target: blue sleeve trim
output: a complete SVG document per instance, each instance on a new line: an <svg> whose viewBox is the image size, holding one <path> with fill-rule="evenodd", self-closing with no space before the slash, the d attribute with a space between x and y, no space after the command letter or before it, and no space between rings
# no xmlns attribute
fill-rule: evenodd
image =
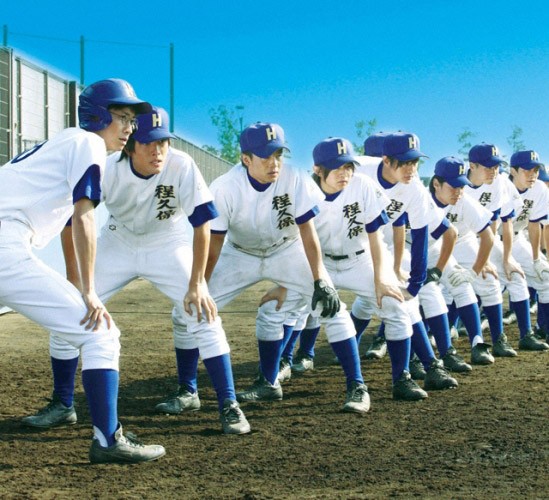
<svg viewBox="0 0 549 500"><path fill-rule="evenodd" d="M408 223L408 216L406 212L404 212L401 216L392 223L393 226L397 227L405 225Z"/></svg>
<svg viewBox="0 0 549 500"><path fill-rule="evenodd" d="M437 240L449 229L450 225L450 224L449 220L445 218L446 219L443 219L440 225L431 233L431 237L436 240Z"/></svg>
<svg viewBox="0 0 549 500"><path fill-rule="evenodd" d="M491 221L489 222L479 231L478 232L477 234L479 234L483 232L487 228L491 225Z"/></svg>
<svg viewBox="0 0 549 500"><path fill-rule="evenodd" d="M494 221L496 221L499 217L500 219L501 209L496 209L498 210L493 211L493 215L491 220Z"/></svg>
<svg viewBox="0 0 549 500"><path fill-rule="evenodd" d="M319 213L319 209L317 205L303 215L295 219L296 224L299 225L304 223L307 222L313 218Z"/></svg>
<svg viewBox="0 0 549 500"><path fill-rule="evenodd" d="M411 244L411 267L409 283L407 289L411 295L416 296L426 278L428 245L428 225L421 228L411 230L412 243Z"/></svg>
<svg viewBox="0 0 549 500"><path fill-rule="evenodd" d="M511 219L515 217L516 214L514 209L510 213L504 216L501 216L501 218L502 222L506 222Z"/></svg>
<svg viewBox="0 0 549 500"><path fill-rule="evenodd" d="M216 234L223 235L227 234L228 231L224 230L213 230L213 228L210 232L212 233L210 234Z"/></svg>
<svg viewBox="0 0 549 500"><path fill-rule="evenodd" d="M539 222L543 220L547 220L548 219L548 215L545 215L539 218L534 220L530 220L529 222Z"/></svg>
<svg viewBox="0 0 549 500"><path fill-rule="evenodd" d="M97 206L101 200L101 172L98 165L91 165L86 171L73 190L73 204L84 198L88 198Z"/></svg>
<svg viewBox="0 0 549 500"><path fill-rule="evenodd" d="M211 201L198 206L197 206L191 215L188 219L192 226L196 228L211 220L215 218L219 215L213 201Z"/></svg>
<svg viewBox="0 0 549 500"><path fill-rule="evenodd" d="M382 211L378 217L365 226L367 233L372 233L376 231L382 226L388 223L389 219L385 211Z"/></svg>

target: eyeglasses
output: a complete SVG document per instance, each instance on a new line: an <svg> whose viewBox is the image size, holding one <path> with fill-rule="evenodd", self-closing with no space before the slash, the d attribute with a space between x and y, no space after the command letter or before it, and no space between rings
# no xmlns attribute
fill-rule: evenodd
<svg viewBox="0 0 549 500"><path fill-rule="evenodd" d="M111 115L115 116L122 125L126 126L131 125L131 126L134 131L137 130L137 126L138 122L135 118L130 118L128 115L116 113L117 112L110 111Z"/></svg>

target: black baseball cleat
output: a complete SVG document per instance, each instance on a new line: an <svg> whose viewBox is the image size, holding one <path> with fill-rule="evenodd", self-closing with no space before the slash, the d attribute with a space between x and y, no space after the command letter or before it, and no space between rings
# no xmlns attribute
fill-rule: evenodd
<svg viewBox="0 0 549 500"><path fill-rule="evenodd" d="M73 404L69 408L63 404L57 394L53 393L52 398L48 404L34 415L29 416L22 418L21 422L25 426L44 429L67 425L74 425L77 421L77 415Z"/></svg>

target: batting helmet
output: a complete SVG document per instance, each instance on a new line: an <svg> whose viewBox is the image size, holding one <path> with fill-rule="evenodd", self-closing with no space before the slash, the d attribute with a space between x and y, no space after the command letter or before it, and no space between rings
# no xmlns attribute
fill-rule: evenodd
<svg viewBox="0 0 549 500"><path fill-rule="evenodd" d="M94 83L85 88L83 92L80 94L78 111L80 127L88 131L97 131L106 128L112 121L112 117L108 110L109 106L116 105L125 105L132 106L137 114L146 113L151 112L152 108L150 104L138 99L132 86L124 80L120 79L106 79Z"/></svg>

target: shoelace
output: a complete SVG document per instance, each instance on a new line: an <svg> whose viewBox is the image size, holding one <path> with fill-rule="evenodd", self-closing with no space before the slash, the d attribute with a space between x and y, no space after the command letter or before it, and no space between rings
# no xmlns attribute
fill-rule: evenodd
<svg viewBox="0 0 549 500"><path fill-rule="evenodd" d="M224 408L222 411L223 416L230 422L236 422L240 420L240 416L241 412L240 408L235 405L232 405L227 408Z"/></svg>
<svg viewBox="0 0 549 500"><path fill-rule="evenodd" d="M122 436L126 441L129 445L141 448L145 446L142 442L138 440L136 435L132 432L128 432Z"/></svg>
<svg viewBox="0 0 549 500"><path fill-rule="evenodd" d="M354 402L361 402L366 392L365 388L360 386L361 387L356 387L354 391L352 392L350 400Z"/></svg>

